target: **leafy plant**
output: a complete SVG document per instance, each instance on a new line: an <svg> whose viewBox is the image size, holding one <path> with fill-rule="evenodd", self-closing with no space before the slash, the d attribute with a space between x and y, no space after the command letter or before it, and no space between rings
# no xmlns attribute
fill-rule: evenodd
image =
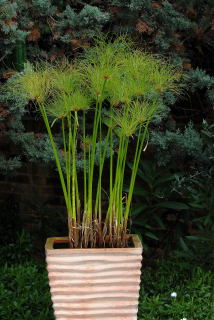
<svg viewBox="0 0 214 320"><path fill-rule="evenodd" d="M140 295L138 318L140 320L159 320L166 319L170 320L177 319L199 320L208 319L212 319L213 311L213 304L212 300L213 290L213 281L212 270L206 271L194 264L186 263L181 259L176 258L172 256L170 259L158 260L152 267L145 270L142 275L142 287Z"/></svg>
<svg viewBox="0 0 214 320"><path fill-rule="evenodd" d="M187 216L187 211L189 207L187 204L177 193L173 192L173 183L180 174L178 173L173 173L173 170L158 167L155 161L143 159L140 163L137 173L137 179L133 193L134 198L132 211L131 212L132 228L133 232L139 233L143 240L145 246L147 245L149 240L159 241L159 245L163 246L166 249L170 244L171 248L176 239L182 234L182 227L180 222L182 213L183 211L185 216ZM129 164L130 169L132 170L132 164ZM124 191L128 191L127 186Z"/></svg>
<svg viewBox="0 0 214 320"><path fill-rule="evenodd" d="M7 263L7 265L10 265L14 263L20 263L28 260L33 248L32 237L30 234L22 230L22 231L18 232L14 235L15 239L11 239L5 244L0 248L1 262L2 264Z"/></svg>
<svg viewBox="0 0 214 320"><path fill-rule="evenodd" d="M1 265L0 294L1 303L0 310L0 318L3 320L9 320L15 318L18 320L28 320L31 318L37 320L49 320L54 319L52 312L50 296L48 285L47 274L43 265L38 265L31 261L20 264L15 264L9 267L7 264Z"/></svg>
<svg viewBox="0 0 214 320"><path fill-rule="evenodd" d="M209 175L203 176L203 171L202 173L194 176L190 179L187 180L184 186L183 191L186 195L186 197L190 207L192 219L189 222L188 230L188 234L180 238L180 245L181 251L178 247L177 255L183 259L195 263L206 266L213 265L214 259L213 247L214 243L213 229L214 223L214 194L213 175Z"/></svg>
<svg viewBox="0 0 214 320"><path fill-rule="evenodd" d="M101 246L105 245L116 246L125 246L127 241L127 226L134 186L141 154L144 147L144 143L147 138L149 122L157 109L161 94L167 90L175 93L179 91L176 82L181 77L174 67L156 57L134 49L131 41L121 37L112 42L100 40L80 58L72 64L67 63L55 66L45 65L40 65L34 68L28 64L23 74L14 78L13 86L7 89L36 102L45 124L49 137L61 183L67 209L70 245L76 247ZM130 140L135 133L137 133L132 171L129 184L129 191L126 199L124 199L123 188L124 173ZM111 149L109 163L109 194L108 207L104 217L102 205L102 176L107 150ZM77 170L78 145L81 140L84 163L83 174L83 204L81 207L80 192ZM53 127L57 121L59 123L63 141L63 150L59 152L53 136ZM93 124L91 132L86 132L86 125L89 114L92 118ZM117 135L119 147L113 155L113 135ZM79 125L82 121L82 136L79 135ZM95 164L99 166L96 180ZM106 105L105 117L101 110ZM105 144L101 143L105 136ZM50 122L49 115L53 118Z"/></svg>
<svg viewBox="0 0 214 320"><path fill-rule="evenodd" d="M155 147L155 152L154 156L156 160L160 166L165 166L169 165L169 163L174 161L178 162L179 166L182 167L184 162L188 163L192 167L191 162L195 161L200 162L204 160L203 151L203 142L201 138L200 133L194 129L193 125L194 124L190 122L185 128L182 133L179 129L175 132L167 130L165 132L161 131L152 131L150 138L151 145Z"/></svg>

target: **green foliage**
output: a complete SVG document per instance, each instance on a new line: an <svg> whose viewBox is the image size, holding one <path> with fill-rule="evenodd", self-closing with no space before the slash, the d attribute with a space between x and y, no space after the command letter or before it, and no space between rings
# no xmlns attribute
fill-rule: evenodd
<svg viewBox="0 0 214 320"><path fill-rule="evenodd" d="M186 123L191 119L198 121L199 113L201 116L201 120L212 114L212 105L214 100L213 93L213 83L212 74L213 64L212 55L214 43L213 38L212 6L211 1L206 1L203 5L198 1L152 1L148 0L140 3L140 7L137 0L135 13L131 11L130 6L134 5L135 1L113 1L112 4L119 6L115 16L120 22L119 26L115 23L113 26L114 31L120 33L123 29L138 35L140 45L166 56L175 64L183 68L186 73L184 77L184 88L188 87L188 91L190 95L187 102L187 98L181 98L178 105L173 99L169 99L169 103L173 102L170 107L173 115L180 116L182 121Z"/></svg>
<svg viewBox="0 0 214 320"><path fill-rule="evenodd" d="M143 285L140 293L140 297L138 317L139 320L159 320L166 319L170 320L179 319L197 320L212 319L213 311L213 302L212 300L214 284L213 280L212 271L205 271L199 267L198 268L191 264L182 262L182 260L173 257L167 261L168 260L157 260L154 266L143 272L142 277L142 283ZM178 293L176 298L171 297L172 292Z"/></svg>
<svg viewBox="0 0 214 320"><path fill-rule="evenodd" d="M205 170L192 173L192 175L183 176L180 181L178 180L173 189L178 193L182 193L190 207L191 217L188 222L188 233L180 238L180 245L183 251L178 251L178 256L183 258L185 260L190 261L195 264L199 263L206 266L214 264L214 256L213 252L214 240L213 234L214 216L213 214L214 202L213 166L208 168L207 173Z"/></svg>
<svg viewBox="0 0 214 320"><path fill-rule="evenodd" d="M168 167L173 172L179 172L173 177L175 178L171 185L168 185L169 190L166 194L166 198L171 193L175 197L182 198L189 207L188 212L179 219L180 223L175 223L171 228L179 241L183 249L182 257L196 262L203 261L204 265L213 263L213 252L212 248L214 244L213 233L213 212L214 202L213 193L214 189L213 178L214 169L213 156L214 149L213 138L213 125L204 122L200 133L195 131L191 125L182 133L159 134L156 136L161 137L159 141L154 134L152 138L154 143L157 143L156 156L156 161L165 166L166 171ZM137 219L143 220L143 215ZM144 205L141 200L139 206ZM166 137L170 138L167 143ZM162 172L159 168L157 172ZM170 213L174 213L175 209ZM162 137L164 138L162 143Z"/></svg>
<svg viewBox="0 0 214 320"><path fill-rule="evenodd" d="M214 243L213 228L208 228L202 225L200 220L196 219L192 222L200 228L195 235L188 235L180 238L180 245L175 254L176 256L184 261L192 262L190 263L194 264L200 264L203 266L208 267L213 265L214 260L213 247ZM208 218L205 215L204 219Z"/></svg>
<svg viewBox="0 0 214 320"><path fill-rule="evenodd" d="M24 41L18 41L15 48L14 53L14 64L15 68L19 71L23 70L24 66L24 63L26 63L26 45Z"/></svg>
<svg viewBox="0 0 214 320"><path fill-rule="evenodd" d="M203 88L211 89L214 84L214 78L210 76L203 70L201 70L197 68L197 69L189 71L184 76L184 83L188 85L188 87L190 87L193 92L198 89L205 89Z"/></svg>
<svg viewBox="0 0 214 320"><path fill-rule="evenodd" d="M50 16L56 13L57 7L53 6L53 1L51 0L45 0L47 1L41 0L32 0L32 2L27 9L29 10L31 8L40 16Z"/></svg>
<svg viewBox="0 0 214 320"><path fill-rule="evenodd" d="M166 166L169 162L173 161L177 161L191 160L197 160L201 161L205 160L203 149L203 143L202 139L197 131L193 128L193 124L189 123L184 129L183 133L179 130L172 132L168 130L164 132L153 131L151 134L150 141L151 145L155 146L156 150L155 156L157 159L159 165Z"/></svg>
<svg viewBox="0 0 214 320"><path fill-rule="evenodd" d="M3 174L7 174L14 171L16 169L20 168L22 165L21 158L19 157L15 157L8 159L3 158L5 157L0 156L0 170Z"/></svg>
<svg viewBox="0 0 214 320"><path fill-rule="evenodd" d="M201 135L203 140L204 146L204 152L207 159L210 163L210 166L212 170L212 174L213 173L214 157L213 158L214 146L214 124L208 124L205 120L202 125Z"/></svg>
<svg viewBox="0 0 214 320"><path fill-rule="evenodd" d="M144 160L138 172L138 177L136 186L134 190L134 200L131 218L133 232L139 234L146 250L154 246L161 248L165 252L177 247L177 256L189 263L198 264L205 266L213 265L214 261L213 249L214 241L213 233L214 217L213 212L214 200L213 170L208 174L204 172L195 172L190 175L185 176L183 172L179 173L171 173L177 169L173 164L165 168L161 168L154 164Z"/></svg>
<svg viewBox="0 0 214 320"><path fill-rule="evenodd" d="M17 14L18 6L17 2L10 2L6 0L1 0L0 3L0 23L1 41L1 45L0 49L1 55L3 58L12 53L12 52L16 45L17 41L24 41L26 37L27 33L26 31L20 29L17 24L13 19L16 15Z"/></svg>
<svg viewBox="0 0 214 320"><path fill-rule="evenodd" d="M19 70L24 66L20 62L20 43L26 43L27 50L27 54L31 59L35 56L44 58L50 51L53 56L57 51L56 45L49 51L42 50L37 45L37 41L43 37L42 42L46 43L46 37L50 38L52 42L60 41L61 45L66 42L71 45L71 40L77 37L83 38L90 37L101 31L103 26L109 21L110 17L109 12L103 12L96 6L86 5L82 8L71 7L67 1L63 1L63 5L53 0L36 0L30 1L22 0L18 0L11 2L7 0L0 0L0 22L1 42L0 47L1 59L11 66ZM25 45L22 51L24 55L21 60L25 61ZM19 62L17 64L17 58Z"/></svg>
<svg viewBox="0 0 214 320"><path fill-rule="evenodd" d="M153 131L151 134L151 139L150 143L156 147L155 156L159 165L167 166L169 162L173 163L176 159L176 165L179 158L179 166L177 166L181 171L182 169L184 174L188 171L191 177L192 172L201 172L203 176L208 176L213 174L213 159L214 145L213 141L214 137L214 128L213 124L209 125L205 120L202 125L202 129L199 132L194 129L192 123L189 123L185 128L183 132L179 131L174 132L166 131L164 134L163 132Z"/></svg>
<svg viewBox="0 0 214 320"><path fill-rule="evenodd" d="M211 76L206 73L205 71L198 68L194 69L196 70L192 70L186 73L183 78L183 81L185 85L189 90L190 88L190 92L195 93L200 90L200 91L204 90L206 92L206 96L208 97L210 105L211 104L212 104L214 100L214 94L213 90L214 84L214 77Z"/></svg>
<svg viewBox="0 0 214 320"><path fill-rule="evenodd" d="M44 266L36 265L32 261L20 264L15 264L11 266L6 265L1 265L0 272L1 273L0 280L0 297L1 301L0 312L0 316L2 320L9 320L13 319L22 320L27 320L31 319L40 320L49 320L54 319L51 308L51 304L46 270L44 270Z"/></svg>
<svg viewBox="0 0 214 320"><path fill-rule="evenodd" d="M134 200L131 217L132 232L139 234L146 249L153 244L155 244L166 250L171 249L176 246L178 240L185 232L186 227L185 224L188 223L189 214L188 212L190 208L186 200L177 193L173 191L173 184L180 175L179 173L174 173L168 165L167 169L159 168L154 162L143 160L141 163L137 173L138 176L136 185L134 189ZM131 170L133 165L129 165ZM128 191L128 187L124 190Z"/></svg>
<svg viewBox="0 0 214 320"><path fill-rule="evenodd" d="M119 0L112 0L111 3L113 5L125 7L129 8L132 11L136 11L140 10L143 6L142 1L140 0L127 0L123 1Z"/></svg>
<svg viewBox="0 0 214 320"><path fill-rule="evenodd" d="M58 31L62 34L61 37L62 41L69 43L71 39L70 34L64 32L69 28L73 28L73 37L79 37L83 38L87 37L91 37L95 35L100 31L101 31L102 27L105 23L109 21L110 17L109 13L104 13L98 8L94 6L85 5L83 9L78 13L73 9L72 9L70 5L67 5L65 10L59 15L59 21L57 27Z"/></svg>
<svg viewBox="0 0 214 320"><path fill-rule="evenodd" d="M26 107L27 103L27 99L14 94L12 90L14 83L19 74L8 80L5 89L0 93L1 100L9 114L13 116L7 124L8 128L7 132L5 134L10 140L12 145L19 148L21 155L4 157L0 155L0 170L3 174L14 173L16 172L14 171L22 166L22 160L23 156L32 162L37 163L41 161L45 163L54 165L54 159L50 142L47 134L42 132L38 134L35 132L25 130L23 123L23 119L28 116L31 111L31 107L30 105ZM63 142L56 129L55 138L59 149L63 148ZM82 170L84 166L83 155L77 159L77 170ZM99 152L99 147L96 148L95 158L96 164L98 164ZM41 121L37 115L36 120L37 124L42 128ZM107 156L109 158L110 150L108 147L107 152ZM82 131L82 121L80 121L80 128ZM32 118L35 122L35 113ZM105 140L101 143L105 145ZM6 119L2 118L2 122ZM63 165L63 171L65 168Z"/></svg>
<svg viewBox="0 0 214 320"><path fill-rule="evenodd" d="M7 242L5 242L3 246L2 245L0 251L1 257L1 261L2 265L5 264L10 265L16 263L22 263L29 260L29 258L32 253L33 244L31 235L30 234L23 231L20 231L15 234L15 230L13 230L13 234L12 237L8 238Z"/></svg>
<svg viewBox="0 0 214 320"><path fill-rule="evenodd" d="M10 223L15 223L11 216L7 218L2 216L2 220L4 218L4 232L2 232L0 252L1 258L1 265L0 270L1 274L0 279L0 297L1 301L0 312L0 318L4 320L8 320L13 318L30 320L28 319L31 318L41 320L46 319L48 320L53 319L47 276L45 265L37 264L32 260L33 246L34 242L31 234L20 229L18 231L18 215L15 220L16 225L9 229L11 227ZM7 205L6 209L8 214L12 209ZM17 209L13 206L13 211L17 212Z"/></svg>

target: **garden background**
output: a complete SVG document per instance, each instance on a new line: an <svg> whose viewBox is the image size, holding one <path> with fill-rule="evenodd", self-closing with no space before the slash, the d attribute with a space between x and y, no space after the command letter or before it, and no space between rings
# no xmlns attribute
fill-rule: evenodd
<svg viewBox="0 0 214 320"><path fill-rule="evenodd" d="M165 94L163 103L158 114L152 122L149 143L142 162L137 181L132 216L132 231L140 234L144 247L143 286L139 311L139 319L181 319L185 317L189 320L214 319L213 305L214 227L214 76L214 7L213 0L175 0L167 1L135 0L84 1L60 0L20 0L14 1L0 0L0 72L1 82L10 84L10 79L23 69L24 63L44 60L55 62L61 59L71 60L93 44L94 37L102 32L110 38L124 33L129 35L134 40L136 47L163 56L178 67L183 73L182 77L183 91L181 96L176 97L172 94ZM1 210L0 221L2 266L0 292L1 301L0 316L3 320L20 319L51 320L52 316L44 263L43 248L46 237L66 233L66 224L64 219L65 210L51 148L41 119L31 104L26 105L21 99L11 97L8 92L0 92L0 196ZM170 292L175 290L180 292L174 301L170 296ZM79 159L80 169L83 159ZM15 286L18 291L14 294Z"/></svg>

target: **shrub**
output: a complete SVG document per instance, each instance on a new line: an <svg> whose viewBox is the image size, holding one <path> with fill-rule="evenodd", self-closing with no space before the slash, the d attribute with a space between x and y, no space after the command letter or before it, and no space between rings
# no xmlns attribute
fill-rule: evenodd
<svg viewBox="0 0 214 320"><path fill-rule="evenodd" d="M27 320L31 319L38 320L50 320L54 319L52 312L47 276L44 266L36 265L32 262L27 262L20 264L15 264L11 266L3 265L0 269L1 274L0 279L0 297L1 301L0 312L0 318L3 320L9 320L13 319L22 320Z"/></svg>
<svg viewBox="0 0 214 320"><path fill-rule="evenodd" d="M197 320L212 319L213 311L213 303L212 299L214 284L212 275L212 271L206 271L189 263L185 264L180 259L176 259L172 258L173 259L156 261L155 266L142 273L142 288L140 296L138 319L141 320L161 320L166 319L170 320L179 319ZM170 296L174 291L177 295L177 297Z"/></svg>

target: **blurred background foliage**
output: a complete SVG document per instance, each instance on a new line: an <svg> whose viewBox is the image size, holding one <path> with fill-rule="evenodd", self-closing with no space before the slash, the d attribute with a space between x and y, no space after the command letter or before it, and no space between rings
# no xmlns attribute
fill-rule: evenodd
<svg viewBox="0 0 214 320"><path fill-rule="evenodd" d="M139 48L161 55L179 67L182 72L183 93L178 98L168 93L164 95L159 114L153 119L147 152L139 170L132 215L133 230L141 235L146 248L156 248L154 255L162 255L171 248L180 248L183 255L194 260L204 259L205 263L213 263L213 253L214 192L214 127L213 123L214 107L214 15L213 0L198 1L168 0L111 0L107 1L93 0L84 1L74 0L16 0L12 1L0 0L0 75L2 83L6 82L10 85L11 78L21 72L25 61L45 60L52 62L62 59L71 59L93 44L93 37L102 32L110 37L125 33L131 36ZM0 94L0 142L2 146L7 141L11 148L2 147L0 153L0 171L7 176L27 161L53 163L52 152L42 123L30 104L23 100L11 98L6 91ZM131 158L127 170L128 175L131 165ZM79 159L79 167L82 167L82 159Z"/></svg>

